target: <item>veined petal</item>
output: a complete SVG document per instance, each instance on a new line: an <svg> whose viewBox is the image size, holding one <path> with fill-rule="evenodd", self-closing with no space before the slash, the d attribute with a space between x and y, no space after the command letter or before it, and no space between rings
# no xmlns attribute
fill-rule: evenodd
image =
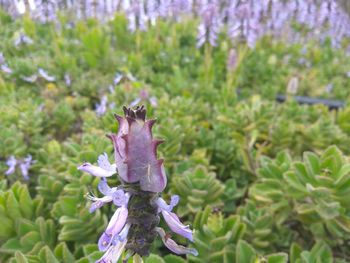
<svg viewBox="0 0 350 263"><path fill-rule="evenodd" d="M163 216L170 229L175 233L176 233L188 239L192 242L193 242L193 235L192 231L189 227L182 224L176 214L172 212L170 212L163 210L162 213Z"/></svg>
<svg viewBox="0 0 350 263"><path fill-rule="evenodd" d="M100 259L95 262L97 263L117 263L122 253L127 242L127 240L126 240L122 242L118 242L115 246L110 246L106 252Z"/></svg>
<svg viewBox="0 0 350 263"><path fill-rule="evenodd" d="M125 224L128 216L128 210L124 205L116 210L109 223L107 227L105 232L109 235L111 235L113 236L117 234L121 231Z"/></svg>
<svg viewBox="0 0 350 263"><path fill-rule="evenodd" d="M181 245L178 245L176 242L166 235L165 231L161 228L157 227L156 230L157 232L160 236L165 246L170 250L175 253L179 255L184 254L191 254L195 256L199 255L198 254L197 250L193 248L188 248Z"/></svg>
<svg viewBox="0 0 350 263"><path fill-rule="evenodd" d="M116 173L116 171L109 171L97 166L93 165L90 163L85 163L77 168L80 170L88 173L94 176L99 177L109 177Z"/></svg>
<svg viewBox="0 0 350 263"><path fill-rule="evenodd" d="M155 203L156 203L159 208L163 211L164 210L169 212L172 211L173 207L177 205L179 201L179 196L177 195L173 195L171 198L170 205L167 204L164 199L160 197L156 199Z"/></svg>
<svg viewBox="0 0 350 263"><path fill-rule="evenodd" d="M108 171L112 171L116 172L116 166L114 163L113 165L109 162L107 153L105 153L100 155L99 154L98 160L97 162L99 167Z"/></svg>

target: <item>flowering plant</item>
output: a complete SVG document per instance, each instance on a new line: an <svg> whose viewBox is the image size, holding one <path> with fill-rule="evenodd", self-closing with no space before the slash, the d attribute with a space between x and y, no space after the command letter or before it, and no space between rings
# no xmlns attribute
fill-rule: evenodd
<svg viewBox="0 0 350 263"><path fill-rule="evenodd" d="M160 221L160 212L171 230L193 242L193 232L189 227L182 224L176 214L172 212L173 207L177 205L180 198L176 195L171 197L170 204L167 204L160 194L166 186L167 180L162 159L157 159L157 146L164 141L153 139L152 130L155 120L146 120L146 111L143 106L134 109L123 107L125 117L114 115L119 124L119 130L117 134L108 135L114 145L115 159L115 164L110 164L106 153L99 156L97 166L87 163L82 164L78 169L84 171L101 178L98 189L104 195L101 199L93 195L87 197L93 202L89 211L92 212L106 204L111 202L118 207L111 219L105 231L101 236L98 242L99 250L106 253L96 262L117 262L124 250L128 251L126 259L132 256L149 256L151 245L158 234L167 248L177 254L198 254L196 250L179 245L158 225ZM108 186L106 178L111 176L117 172L121 182L120 186L112 188Z"/></svg>

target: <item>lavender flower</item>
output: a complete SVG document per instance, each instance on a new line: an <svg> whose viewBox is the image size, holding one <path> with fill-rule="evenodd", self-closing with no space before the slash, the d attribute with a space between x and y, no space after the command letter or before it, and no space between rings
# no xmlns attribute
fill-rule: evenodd
<svg viewBox="0 0 350 263"><path fill-rule="evenodd" d="M64 80L66 85L68 86L66 87L70 87L71 85L71 79L69 74L67 72L64 76Z"/></svg>
<svg viewBox="0 0 350 263"><path fill-rule="evenodd" d="M15 172L15 168L17 164L17 160L13 155L11 156L7 159L6 164L9 168L8 169L5 173L6 175L10 175L14 173Z"/></svg>
<svg viewBox="0 0 350 263"><path fill-rule="evenodd" d="M13 72L13 70L6 64L2 64L0 67L1 71L5 72L3 73L12 74Z"/></svg>
<svg viewBox="0 0 350 263"><path fill-rule="evenodd" d="M22 33L21 33L19 37L17 38L16 39L14 43L15 47L19 47L21 45L30 45L34 43L34 42L31 38L26 35Z"/></svg>
<svg viewBox="0 0 350 263"><path fill-rule="evenodd" d="M135 100L131 102L129 106L131 107L135 107L136 106L140 103L144 101L149 101L150 103L153 107L157 107L158 105L157 98L153 96L151 98L149 94L149 93L146 89L142 89L139 93L139 98L138 96Z"/></svg>
<svg viewBox="0 0 350 263"><path fill-rule="evenodd" d="M155 120L146 120L146 110L142 107L136 107L136 109L124 108L125 117L115 115L119 125L119 130L117 134L112 134L108 136L113 141L116 164L109 164L106 154L99 156L99 167L94 167L90 164L84 164L77 168L103 178L98 186L99 190L104 196L100 198L92 195L87 196L93 202L89 211L92 212L106 204L111 202L118 207L111 218L106 229L98 241L99 250L106 253L96 262L117 262L124 250L128 250L128 255L149 256L151 245L158 234L166 247L176 254L188 254L197 255L198 253L195 249L186 247L176 244L164 230L158 227L159 221L159 213L161 213L169 227L173 232L183 236L193 242L193 233L189 227L182 224L176 214L172 212L173 207L180 201L177 195L171 197L169 205L159 195L164 190L167 181L163 161L157 159L157 146L163 141L153 139L152 130ZM110 188L105 178L117 171L122 186Z"/></svg>
<svg viewBox="0 0 350 263"><path fill-rule="evenodd" d="M29 175L28 177L29 170L31 166L34 162L31 155L29 155L19 164L22 175L25 180L29 180Z"/></svg>
<svg viewBox="0 0 350 263"><path fill-rule="evenodd" d="M13 156L11 156L7 159L6 164L9 168L8 169L5 173L6 175L10 175L14 173L16 167L18 164L22 174L22 175L25 180L29 180L29 175L28 177L30 167L35 161L32 160L32 156L30 155L27 156L27 157L22 160L18 160Z"/></svg>
<svg viewBox="0 0 350 263"><path fill-rule="evenodd" d="M39 76L50 82L51 82L55 81L55 77L49 75L44 69L40 68L38 70Z"/></svg>
<svg viewBox="0 0 350 263"><path fill-rule="evenodd" d="M98 103L94 106L96 106L95 111L98 117L100 117L104 115L107 109L107 106L108 100L107 96L103 96L101 99L100 103Z"/></svg>
<svg viewBox="0 0 350 263"><path fill-rule="evenodd" d="M211 46L216 46L217 39L221 26L221 16L219 15L218 4L216 1L212 1L214 2L203 4L200 10L200 15L202 20L199 26L198 27L197 44L197 48L200 48L205 42L209 42Z"/></svg>
<svg viewBox="0 0 350 263"><path fill-rule="evenodd" d="M139 29L141 31L146 31L146 27L147 17L145 13L144 7L141 1L136 1L131 4L131 5L126 12L128 21L129 22L128 26L128 30L133 33L137 30Z"/></svg>

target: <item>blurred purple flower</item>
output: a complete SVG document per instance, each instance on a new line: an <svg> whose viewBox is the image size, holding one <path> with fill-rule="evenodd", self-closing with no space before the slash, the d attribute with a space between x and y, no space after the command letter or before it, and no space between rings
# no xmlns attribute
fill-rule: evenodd
<svg viewBox="0 0 350 263"><path fill-rule="evenodd" d="M143 4L141 1L134 1L136 2L132 2L126 13L128 21L128 30L133 33L138 30L142 31L146 31L147 27L146 28L147 18Z"/></svg>
<svg viewBox="0 0 350 263"><path fill-rule="evenodd" d="M10 156L6 162L6 165L9 166L8 170L4 173L7 175L13 174L15 171L16 165L19 165L22 175L25 180L29 180L29 175L28 177L29 172L29 168L30 170L32 164L36 162L32 160L32 156L30 155L27 156L27 157L22 160L17 160L14 156Z"/></svg>
<svg viewBox="0 0 350 263"><path fill-rule="evenodd" d="M49 82L51 82L55 81L55 77L49 75L44 69L40 68L39 67L38 72L39 76L43 78Z"/></svg>
<svg viewBox="0 0 350 263"><path fill-rule="evenodd" d="M6 164L9 168L8 169L5 173L6 175L10 175L14 173L15 172L15 168L17 164L17 160L13 155L11 156L7 159Z"/></svg>
<svg viewBox="0 0 350 263"><path fill-rule="evenodd" d="M71 85L71 79L69 74L67 73L65 73L64 78L65 83L67 87L70 87Z"/></svg>
<svg viewBox="0 0 350 263"><path fill-rule="evenodd" d="M101 99L100 103L95 104L96 108L95 106L95 111L98 117L100 117L104 115L107 109L107 106L108 100L107 96L104 95Z"/></svg>
<svg viewBox="0 0 350 263"><path fill-rule="evenodd" d="M1 64L0 68L4 73L11 74L13 73L13 71L10 67L9 68L7 64Z"/></svg>
<svg viewBox="0 0 350 263"><path fill-rule="evenodd" d="M31 167L31 166L34 162L31 155L28 155L23 161L19 164L22 175L25 180L29 180L29 175L28 177L29 170Z"/></svg>
<svg viewBox="0 0 350 263"><path fill-rule="evenodd" d="M21 45L30 45L34 43L34 42L31 38L26 35L22 33L21 33L19 37L17 38L16 39L14 42L15 47L19 47Z"/></svg>
<svg viewBox="0 0 350 263"><path fill-rule="evenodd" d="M197 48L200 48L204 43L208 42L212 46L217 46L217 38L221 27L222 21L219 11L219 6L216 0L211 1L213 2L207 3L203 3L199 10L201 21L200 25L198 26L197 43Z"/></svg>
<svg viewBox="0 0 350 263"><path fill-rule="evenodd" d="M134 107L143 102L148 101L153 107L157 107L158 105L157 98L153 96L151 98L149 94L149 93L146 89L142 89L139 93L139 97L138 97L133 101L130 103L129 107Z"/></svg>

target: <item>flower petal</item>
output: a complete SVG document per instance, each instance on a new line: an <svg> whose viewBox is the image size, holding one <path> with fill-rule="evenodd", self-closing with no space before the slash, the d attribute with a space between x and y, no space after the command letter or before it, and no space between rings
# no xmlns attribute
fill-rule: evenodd
<svg viewBox="0 0 350 263"><path fill-rule="evenodd" d="M94 212L95 210L100 208L107 203L111 202L113 200L112 196L105 196L101 198L98 198L94 196L90 195L88 195L87 198L92 201L93 201L89 210L90 213Z"/></svg>
<svg viewBox="0 0 350 263"><path fill-rule="evenodd" d="M77 168L80 170L88 173L94 176L101 177L109 177L116 173L115 171L110 171L100 168L102 167L95 166L90 163L85 163Z"/></svg>
<svg viewBox="0 0 350 263"><path fill-rule="evenodd" d="M114 188L109 187L108 182L107 184L107 179L103 177L102 176L101 180L98 185L98 189L100 192L101 193L106 196L112 196L113 194L116 190L115 186Z"/></svg>
<svg viewBox="0 0 350 263"><path fill-rule="evenodd" d="M164 210L169 212L172 211L173 207L177 205L179 201L179 196L177 195L173 195L171 198L170 205L167 204L164 199L160 197L156 199L155 203L156 203L159 208L163 211Z"/></svg>
<svg viewBox="0 0 350 263"><path fill-rule="evenodd" d="M116 171L116 166L114 163L112 166L110 162L109 162L107 153L102 153L104 154L99 155L98 160L97 162L99 167L106 170L111 171L117 172Z"/></svg>
<svg viewBox="0 0 350 263"><path fill-rule="evenodd" d="M116 210L109 223L107 227L105 232L108 234L113 236L117 234L121 231L125 224L128 216L128 210L124 205Z"/></svg>
<svg viewBox="0 0 350 263"><path fill-rule="evenodd" d="M99 251L106 251L110 246L112 239L112 235L110 235L104 232L99 239L98 244Z"/></svg>
<svg viewBox="0 0 350 263"><path fill-rule="evenodd" d="M188 239L192 242L193 242L193 233L189 226L186 226L182 224L176 214L171 212L168 212L164 210L163 209L162 214L163 216L170 229L175 233L176 233Z"/></svg>
<svg viewBox="0 0 350 263"><path fill-rule="evenodd" d="M179 255L186 254L191 254L195 256L199 255L198 254L197 250L193 248L188 248L181 245L179 245L173 240L166 235L165 231L161 228L157 227L156 230L160 236L165 246L170 250L175 253Z"/></svg>
<svg viewBox="0 0 350 263"><path fill-rule="evenodd" d="M123 190L116 190L113 194L113 203L117 206L126 206L129 200L129 194L127 193L125 194Z"/></svg>
<svg viewBox="0 0 350 263"><path fill-rule="evenodd" d="M106 252L100 259L95 262L97 263L117 263L122 253L127 242L127 240L126 240L122 242L118 242L115 246L110 246Z"/></svg>

